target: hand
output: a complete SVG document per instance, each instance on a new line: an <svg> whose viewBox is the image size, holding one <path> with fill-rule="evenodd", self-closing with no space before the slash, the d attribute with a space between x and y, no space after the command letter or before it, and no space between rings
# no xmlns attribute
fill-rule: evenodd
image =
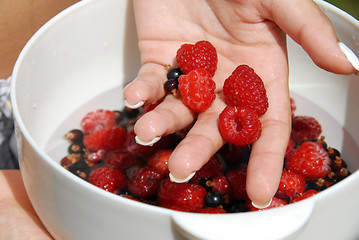
<svg viewBox="0 0 359 240"><path fill-rule="evenodd" d="M38 218L30 202L25 190L22 180L21 174L19 170L0 170L0 187L1 191L0 198L0 239L11 239L15 240L30 239L52 239Z"/></svg>
<svg viewBox="0 0 359 240"><path fill-rule="evenodd" d="M288 64L285 32L304 48L318 66L332 72L342 74L350 74L356 72L339 48L338 41L330 21L315 4L312 0L295 0L291 1L279 0L218 1L214 0L205 1L175 0L135 0L134 4L142 65L136 79L125 88L124 95L128 105L150 104L165 97L164 101L152 111L144 115L135 125L135 132L138 138L145 142L149 142L154 138L170 134L184 128L197 120L185 139L177 147L169 159L169 168L173 176L183 179L202 167L208 160L225 142L218 130L218 115L226 106L220 94L224 81L239 64L250 65L262 79L266 87L269 104L268 112L260 118L262 125L262 136L254 143L248 167L247 180L247 192L250 199L259 206L270 201L276 192L282 171L284 155L291 129L291 121L288 79ZM200 114L196 114L183 105L181 100L165 94L163 84L166 80L166 64L174 65L176 51L184 43L194 43L200 40L207 40L214 45L218 53L218 64L217 71L213 79L216 83L218 95L212 106L206 111Z"/></svg>

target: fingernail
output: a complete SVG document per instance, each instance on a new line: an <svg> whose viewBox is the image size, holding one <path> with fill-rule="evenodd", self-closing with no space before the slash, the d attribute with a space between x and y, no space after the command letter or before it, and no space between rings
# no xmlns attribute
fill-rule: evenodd
<svg viewBox="0 0 359 240"><path fill-rule="evenodd" d="M136 104L132 105L131 105L125 100L124 102L125 106L131 109L136 109L144 105L144 101L141 101Z"/></svg>
<svg viewBox="0 0 359 240"><path fill-rule="evenodd" d="M343 42L339 42L339 45L342 52L344 53L348 60L357 71L359 71L359 60L355 53L346 45Z"/></svg>
<svg viewBox="0 0 359 240"><path fill-rule="evenodd" d="M169 173L169 177L172 182L181 183L187 182L194 176L196 172L191 173L189 176L185 177L187 178L182 178L184 179L174 177L171 173Z"/></svg>
<svg viewBox="0 0 359 240"><path fill-rule="evenodd" d="M151 146L157 142L162 138L160 137L156 137L150 141L148 142L146 142L142 140L137 136L135 136L135 139L136 143L144 146Z"/></svg>
<svg viewBox="0 0 359 240"><path fill-rule="evenodd" d="M261 209L268 208L266 207L270 206L270 205L272 201L272 197L267 203L261 204L257 204L252 201L252 205L256 208Z"/></svg>

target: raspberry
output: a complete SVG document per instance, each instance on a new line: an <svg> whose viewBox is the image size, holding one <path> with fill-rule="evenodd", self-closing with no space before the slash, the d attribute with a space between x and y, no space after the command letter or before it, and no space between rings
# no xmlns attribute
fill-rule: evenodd
<svg viewBox="0 0 359 240"><path fill-rule="evenodd" d="M200 168L192 178L190 181L192 183L198 183L201 177L202 178L212 178L223 175L224 167L223 163L215 156L212 156L206 164Z"/></svg>
<svg viewBox="0 0 359 240"><path fill-rule="evenodd" d="M183 183L177 183L173 182L168 178L163 181L159 190L158 195L158 202L160 206L170 208L181 209L184 211L196 212L201 209L204 205L204 198L207 193L205 189L201 186L197 184Z"/></svg>
<svg viewBox="0 0 359 240"><path fill-rule="evenodd" d="M147 161L147 165L149 166L157 169L164 174L167 175L169 174L168 163L169 158L171 155L173 151L172 149L160 149L151 156L150 157Z"/></svg>
<svg viewBox="0 0 359 240"><path fill-rule="evenodd" d="M276 197L281 198L291 198L296 197L302 194L306 189L306 181L304 177L296 173L287 171L283 171L281 177L277 193L276 192Z"/></svg>
<svg viewBox="0 0 359 240"><path fill-rule="evenodd" d="M292 131L291 136L292 138L296 143L300 143L305 141L309 141L317 139L320 135L322 131L321 125L320 124L315 118L306 116L294 116L292 120Z"/></svg>
<svg viewBox="0 0 359 240"><path fill-rule="evenodd" d="M160 186L160 184L164 176L159 170L152 168L148 167L144 167L142 168L136 169L131 176L128 181L128 190L132 193L141 198L147 198L152 197L156 195Z"/></svg>
<svg viewBox="0 0 359 240"><path fill-rule="evenodd" d="M303 195L297 196L297 197L290 200L290 203L298 202L299 201L306 199L318 193L318 191L311 189L306 191L302 194Z"/></svg>
<svg viewBox="0 0 359 240"><path fill-rule="evenodd" d="M136 143L135 138L136 135L132 126L128 131L127 137L124 148L131 154L136 157L144 157L152 155L153 153L162 148L166 148L167 146L171 144L171 139L170 135L165 136L163 137L157 142L151 146L147 146L141 145Z"/></svg>
<svg viewBox="0 0 359 240"><path fill-rule="evenodd" d="M251 151L251 145L237 146L231 143L225 143L227 144L223 145L219 152L221 155L226 164L230 166L234 166L241 163L246 163L248 162Z"/></svg>
<svg viewBox="0 0 359 240"><path fill-rule="evenodd" d="M327 174L331 172L330 163L331 165L331 160L329 157L329 155L320 143L314 142L303 142L297 149L293 150L289 157L286 160L285 166L288 171L292 171L302 175L308 180L314 180L320 178L324 178Z"/></svg>
<svg viewBox="0 0 359 240"><path fill-rule="evenodd" d="M268 207L261 209L254 207L251 203L251 201L246 201L245 205L248 211L259 211L272 208L280 207L288 204L288 202L282 199L276 198L278 197L273 197L272 200L271 204Z"/></svg>
<svg viewBox="0 0 359 240"><path fill-rule="evenodd" d="M296 108L296 104L294 99L292 98L290 98L290 102L291 112L292 119L294 117Z"/></svg>
<svg viewBox="0 0 359 240"><path fill-rule="evenodd" d="M124 186L126 182L126 178L124 174L118 170L114 168L108 167L103 167L93 170L90 174L88 180L90 183L106 191L114 193L120 190Z"/></svg>
<svg viewBox="0 0 359 240"><path fill-rule="evenodd" d="M190 108L196 112L202 112L206 110L210 107L216 96L215 93L216 85L207 71L202 68L199 68L188 73L188 75L181 75L179 78L179 85L178 87L180 91L184 105Z"/></svg>
<svg viewBox="0 0 359 240"><path fill-rule="evenodd" d="M263 115L267 111L268 105L268 101L264 84L261 78L256 74L252 68L246 65L239 65L225 81L223 87L223 91L227 105L232 106L238 106L250 108L256 112L258 116Z"/></svg>
<svg viewBox="0 0 359 240"><path fill-rule="evenodd" d="M93 133L99 130L104 128L113 127L117 125L116 120L115 113L111 111L107 110L100 109L93 112L88 112L85 116L81 121L80 125L82 128L85 135L88 135Z"/></svg>
<svg viewBox="0 0 359 240"><path fill-rule="evenodd" d="M285 154L285 158L288 158L291 153L293 150L295 146L295 145L294 141L290 138L288 142L288 143Z"/></svg>
<svg viewBox="0 0 359 240"><path fill-rule="evenodd" d="M235 144L233 145L242 146L250 144L257 140L261 134L261 123L259 119L257 114L253 111L247 108L243 108L234 106L227 106L221 113L219 116L219 130L223 138L229 142Z"/></svg>
<svg viewBox="0 0 359 240"><path fill-rule="evenodd" d="M140 166L141 164L141 162L136 158L130 154L122 150L116 150L114 151L108 152L105 157L105 164L109 166L117 168L120 170L124 171L134 166Z"/></svg>
<svg viewBox="0 0 359 240"><path fill-rule="evenodd" d="M248 162L251 151L251 145L237 146L231 143L226 143L219 151L223 159L228 165L233 166L238 165L236 164L244 163L244 164Z"/></svg>
<svg viewBox="0 0 359 240"><path fill-rule="evenodd" d="M240 167L227 173L226 176L232 187L232 193L235 198L241 200L243 200L247 198L246 186L246 182L247 170L245 167Z"/></svg>
<svg viewBox="0 0 359 240"><path fill-rule="evenodd" d="M213 178L211 185L212 185L212 191L215 192L219 192L224 195L227 194L231 194L232 190L231 186L228 180L225 176L220 176Z"/></svg>
<svg viewBox="0 0 359 240"><path fill-rule="evenodd" d="M207 208L203 208L198 211L197 212L197 213L212 214L220 214L227 213L227 211L220 207L205 207Z"/></svg>
<svg viewBox="0 0 359 240"><path fill-rule="evenodd" d="M83 141L85 147L95 152L96 152L101 149L108 151L119 149L122 147L126 139L126 130L120 127L114 127L112 128L104 128L97 131L89 135L85 136L84 140Z"/></svg>
<svg viewBox="0 0 359 240"><path fill-rule="evenodd" d="M176 59L179 67L184 74L188 74L191 71L199 68L203 68L207 70L212 77L213 77L217 68L217 64L218 60L216 49L214 47L210 42L206 41L200 41L194 44L183 44L178 50L176 55Z"/></svg>

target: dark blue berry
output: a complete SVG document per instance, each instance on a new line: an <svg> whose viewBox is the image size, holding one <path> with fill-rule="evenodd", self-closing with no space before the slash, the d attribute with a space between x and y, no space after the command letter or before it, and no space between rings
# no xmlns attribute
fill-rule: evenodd
<svg viewBox="0 0 359 240"><path fill-rule="evenodd" d="M326 189L327 187L325 183L324 179L320 178L318 180L314 180L310 181L307 182L307 189L313 189L317 191L321 191Z"/></svg>
<svg viewBox="0 0 359 240"><path fill-rule="evenodd" d="M70 154L74 153L83 154L84 152L84 146L82 144L78 143L73 143L69 145L68 149L68 153Z"/></svg>
<svg viewBox="0 0 359 240"><path fill-rule="evenodd" d="M172 79L178 81L179 76L180 76L184 73L178 68L173 68L169 70L167 74L167 79Z"/></svg>
<svg viewBox="0 0 359 240"><path fill-rule="evenodd" d="M223 204L224 202L224 198L222 194L218 192L209 192L205 197L205 205L208 207L217 207Z"/></svg>
<svg viewBox="0 0 359 240"><path fill-rule="evenodd" d="M78 129L73 129L71 130L67 133L66 133L64 137L70 142L73 143L78 143L82 142L84 135L82 131Z"/></svg>
<svg viewBox="0 0 359 240"><path fill-rule="evenodd" d="M176 80L172 79L168 80L164 83L164 88L168 93L169 91L169 93L178 88L178 82Z"/></svg>

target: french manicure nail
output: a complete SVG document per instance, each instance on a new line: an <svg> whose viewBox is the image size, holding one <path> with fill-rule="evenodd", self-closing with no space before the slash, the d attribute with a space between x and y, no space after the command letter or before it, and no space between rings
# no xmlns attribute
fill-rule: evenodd
<svg viewBox="0 0 359 240"><path fill-rule="evenodd" d="M161 135L160 137L156 137L150 141L148 142L146 142L142 140L137 136L135 136L135 139L136 143L144 146L151 146L157 142L161 139Z"/></svg>
<svg viewBox="0 0 359 240"><path fill-rule="evenodd" d="M348 60L357 71L359 71L359 60L358 58L352 50L346 45L342 42L339 42L339 45L342 52L344 53Z"/></svg>
<svg viewBox="0 0 359 240"><path fill-rule="evenodd" d="M272 201L272 197L267 203L261 204L257 204L252 201L252 205L256 208L261 209L268 208L266 207L270 206L270 205Z"/></svg>
<svg viewBox="0 0 359 240"><path fill-rule="evenodd" d="M124 102L125 106L131 109L136 109L144 105L144 101L141 101L136 104L132 105L131 105L125 100Z"/></svg>
<svg viewBox="0 0 359 240"><path fill-rule="evenodd" d="M169 173L169 177L172 182L181 183L187 182L194 176L196 172L191 173L189 176L185 177L187 178L182 178L184 179L174 177L171 173Z"/></svg>

